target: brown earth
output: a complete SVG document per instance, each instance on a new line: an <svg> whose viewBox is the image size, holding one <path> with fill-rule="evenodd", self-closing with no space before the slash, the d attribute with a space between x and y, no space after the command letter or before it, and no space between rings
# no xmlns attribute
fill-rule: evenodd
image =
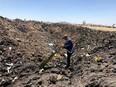
<svg viewBox="0 0 116 87"><path fill-rule="evenodd" d="M116 31L116 28L114 27L115 28L111 27L101 27L89 26L82 26L85 27L95 30L106 31Z"/></svg>
<svg viewBox="0 0 116 87"><path fill-rule="evenodd" d="M2 17L0 17L0 87L116 87L116 32L109 32L105 31L91 30L87 28L74 26L69 24L62 24L54 23L50 24L36 21L25 21L18 19L12 20ZM66 60L63 55L65 51L66 50L61 50L45 67L44 69L39 69L39 66L42 61L46 59L50 56L52 52L47 44L52 43L59 47L63 44L62 36L65 34L69 35L72 39L74 43L75 47L75 52L72 57L71 60L71 67L68 69L64 69L64 65L66 64ZM95 57L96 57L99 56L102 58L100 61L95 61ZM9 67L9 72L8 70Z"/></svg>

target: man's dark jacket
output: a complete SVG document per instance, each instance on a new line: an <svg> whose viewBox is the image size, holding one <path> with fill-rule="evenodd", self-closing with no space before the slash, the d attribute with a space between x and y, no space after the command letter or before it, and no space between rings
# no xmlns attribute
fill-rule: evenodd
<svg viewBox="0 0 116 87"><path fill-rule="evenodd" d="M73 43L72 42L70 38L68 37L65 43L64 44L64 48L68 50L67 51L70 53L73 53L74 51Z"/></svg>

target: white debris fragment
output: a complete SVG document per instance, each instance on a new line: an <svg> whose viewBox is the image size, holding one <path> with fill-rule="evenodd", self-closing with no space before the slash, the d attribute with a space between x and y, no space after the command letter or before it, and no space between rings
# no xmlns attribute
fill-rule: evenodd
<svg viewBox="0 0 116 87"><path fill-rule="evenodd" d="M64 54L65 58L67 58L67 54L66 53Z"/></svg>
<svg viewBox="0 0 116 87"><path fill-rule="evenodd" d="M12 81L13 82L15 82L18 78L19 77L15 77Z"/></svg>
<svg viewBox="0 0 116 87"><path fill-rule="evenodd" d="M49 43L48 45L53 47L53 43Z"/></svg>
<svg viewBox="0 0 116 87"><path fill-rule="evenodd" d="M13 64L14 63L6 63L7 67L8 68L6 68L8 73L12 72L9 70L12 68Z"/></svg>
<svg viewBox="0 0 116 87"><path fill-rule="evenodd" d="M87 54L86 53L86 57L89 57L91 55Z"/></svg>
<svg viewBox="0 0 116 87"><path fill-rule="evenodd" d="M80 55L82 57L85 55Z"/></svg>
<svg viewBox="0 0 116 87"><path fill-rule="evenodd" d="M12 47L9 47L9 50L12 50Z"/></svg>
<svg viewBox="0 0 116 87"><path fill-rule="evenodd" d="M10 73L10 71L11 67L7 67L7 72Z"/></svg>
<svg viewBox="0 0 116 87"><path fill-rule="evenodd" d="M42 35L41 38L44 38Z"/></svg>
<svg viewBox="0 0 116 87"><path fill-rule="evenodd" d="M41 73L42 73L44 69L42 69L38 72Z"/></svg>
<svg viewBox="0 0 116 87"><path fill-rule="evenodd" d="M53 53L55 53L55 50L52 50Z"/></svg>
<svg viewBox="0 0 116 87"><path fill-rule="evenodd" d="M6 65L11 66L13 66L13 63L6 63Z"/></svg>
<svg viewBox="0 0 116 87"><path fill-rule="evenodd" d="M50 49L50 51L51 49L54 54L56 51L54 47L54 44L53 43L49 43L48 45Z"/></svg>
<svg viewBox="0 0 116 87"><path fill-rule="evenodd" d="M80 48L83 50L84 50L84 48Z"/></svg>

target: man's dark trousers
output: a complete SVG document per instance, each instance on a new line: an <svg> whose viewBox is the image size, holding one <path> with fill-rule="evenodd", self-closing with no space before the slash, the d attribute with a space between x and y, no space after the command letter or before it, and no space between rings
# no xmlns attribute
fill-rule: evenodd
<svg viewBox="0 0 116 87"><path fill-rule="evenodd" d="M65 67L69 67L70 65L70 60L72 53L69 53L67 50L67 66Z"/></svg>

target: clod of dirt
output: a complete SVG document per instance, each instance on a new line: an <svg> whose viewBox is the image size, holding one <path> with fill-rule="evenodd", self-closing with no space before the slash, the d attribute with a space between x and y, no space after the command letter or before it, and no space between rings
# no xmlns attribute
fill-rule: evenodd
<svg viewBox="0 0 116 87"><path fill-rule="evenodd" d="M50 84L56 84L57 80L53 75L51 78L50 76L49 83Z"/></svg>

